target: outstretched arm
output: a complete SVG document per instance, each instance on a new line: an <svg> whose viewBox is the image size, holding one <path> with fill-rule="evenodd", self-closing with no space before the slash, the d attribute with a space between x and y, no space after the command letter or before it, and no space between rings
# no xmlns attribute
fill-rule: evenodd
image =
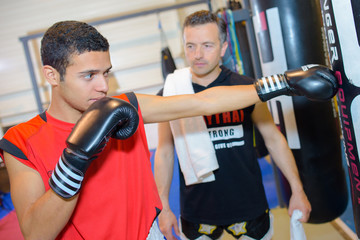
<svg viewBox="0 0 360 240"><path fill-rule="evenodd" d="M332 98L336 94L338 87L337 80L332 71L326 67L319 65L306 65L299 69L287 71L283 74L279 74L257 79L253 85L241 86L224 86L211 88L196 94L181 95L165 97L137 94L144 121L145 123L160 122L172 120L180 118L213 114L245 108L260 101L266 101L270 99L281 95L304 96L311 100L320 101L326 101Z"/></svg>
<svg viewBox="0 0 360 240"><path fill-rule="evenodd" d="M222 112L229 111L236 109L240 109L254 104L260 100L253 85L246 86L230 86L214 87L196 94L180 95L165 97L141 94L136 94L138 99L143 118L145 123L163 122L180 118L196 116L209 115Z"/></svg>

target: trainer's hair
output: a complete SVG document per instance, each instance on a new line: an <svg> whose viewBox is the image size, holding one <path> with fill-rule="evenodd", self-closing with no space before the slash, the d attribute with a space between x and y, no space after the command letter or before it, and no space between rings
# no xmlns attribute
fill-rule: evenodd
<svg viewBox="0 0 360 240"><path fill-rule="evenodd" d="M186 18L183 25L183 29L184 31L185 27L192 26L200 25L209 23L213 23L217 24L219 31L219 36L221 44L225 43L227 39L227 26L224 20L216 15L216 14L206 10L201 10L196 12L195 12L186 17Z"/></svg>
<svg viewBox="0 0 360 240"><path fill-rule="evenodd" d="M62 21L54 24L46 31L41 41L41 57L43 65L49 65L55 68L59 72L61 80L64 80L64 76L66 72L66 68L71 64L71 57L75 54L79 55L85 52L96 51L109 51L109 44L106 38L105 38L93 27L86 23L75 21Z"/></svg>

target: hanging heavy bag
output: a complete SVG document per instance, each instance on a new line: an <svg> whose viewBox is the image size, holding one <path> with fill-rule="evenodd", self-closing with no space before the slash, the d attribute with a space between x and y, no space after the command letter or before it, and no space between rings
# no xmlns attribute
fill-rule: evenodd
<svg viewBox="0 0 360 240"><path fill-rule="evenodd" d="M312 206L312 210L309 221L311 223L322 223L331 221L340 216L346 208L348 200L345 175L342 163L339 120L333 105L331 101L323 102L312 102L302 97L279 97L269 101L269 108L276 123L285 136L294 155L305 192ZM315 1L309 0L296 1L280 0L252 0L254 26L259 48L262 73L265 76L292 69L311 63L326 65L326 61L321 30L322 26L320 7ZM287 191L287 182L282 181L282 188L286 194L284 202L288 201L291 193Z"/></svg>

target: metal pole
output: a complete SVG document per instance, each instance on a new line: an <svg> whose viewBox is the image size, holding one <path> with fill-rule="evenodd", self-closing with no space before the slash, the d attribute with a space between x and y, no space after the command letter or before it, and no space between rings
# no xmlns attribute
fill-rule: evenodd
<svg viewBox="0 0 360 240"><path fill-rule="evenodd" d="M208 7L210 12L214 11L213 10L212 7L211 0L208 0Z"/></svg>
<svg viewBox="0 0 360 240"><path fill-rule="evenodd" d="M33 88L36 102L39 113L42 113L43 111L43 107L39 91L38 87L34 70L33 63L31 57L30 51L28 45L28 38L20 38L20 39L23 44L25 54L27 62L27 64L30 76L32 83Z"/></svg>
<svg viewBox="0 0 360 240"><path fill-rule="evenodd" d="M96 21L90 22L89 23L89 24L94 25L104 24L106 23L123 20L132 18L151 14L155 14L160 12L183 8L199 4L204 4L208 3L209 0L199 0L195 1L192 1L183 3L173 4L168 6L153 8L155 9L143 10L132 13L127 14L114 17Z"/></svg>

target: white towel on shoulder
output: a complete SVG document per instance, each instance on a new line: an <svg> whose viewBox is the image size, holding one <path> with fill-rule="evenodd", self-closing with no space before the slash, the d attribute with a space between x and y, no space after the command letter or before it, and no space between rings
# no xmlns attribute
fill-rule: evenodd
<svg viewBox="0 0 360 240"><path fill-rule="evenodd" d="M179 161L180 168L184 176L186 185L188 185L200 183L214 181L215 177L213 171L219 168L214 148L207 129L203 116L196 117L186 118L170 121L170 124ZM175 70L174 74L169 74L164 85L164 96L167 96L183 94L193 94L194 92L192 85L191 74L189 68L184 68L179 70Z"/></svg>

